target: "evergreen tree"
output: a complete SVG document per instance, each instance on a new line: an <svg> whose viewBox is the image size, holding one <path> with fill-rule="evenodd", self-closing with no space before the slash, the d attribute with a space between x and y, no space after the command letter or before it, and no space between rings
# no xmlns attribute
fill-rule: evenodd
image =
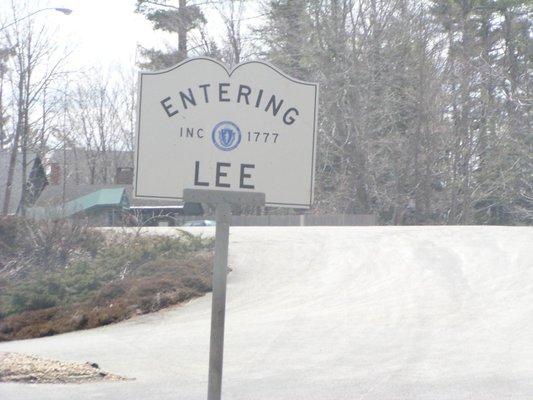
<svg viewBox="0 0 533 400"><path fill-rule="evenodd" d="M165 50L140 48L141 54L147 61L141 63L141 67L150 70L156 70L165 68L176 64L184 59L188 57L188 33L192 30L198 28L206 22L203 14L198 5L191 5L187 4L187 0L179 0L178 6L173 5L166 0L162 0L158 2L143 0L137 0L137 6L136 11L144 15L148 20L152 22L154 29L178 35L178 49L170 48Z"/></svg>

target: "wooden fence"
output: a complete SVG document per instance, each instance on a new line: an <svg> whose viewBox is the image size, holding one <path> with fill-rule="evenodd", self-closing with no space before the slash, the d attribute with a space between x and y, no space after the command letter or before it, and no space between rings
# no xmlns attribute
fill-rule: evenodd
<svg viewBox="0 0 533 400"><path fill-rule="evenodd" d="M376 225L376 219L374 214L325 214L320 215L310 214L303 215L236 215L232 216L231 225L236 226L365 226ZM180 224L187 221L198 219L214 219L214 217L205 216L201 217L192 217L180 217L178 223Z"/></svg>

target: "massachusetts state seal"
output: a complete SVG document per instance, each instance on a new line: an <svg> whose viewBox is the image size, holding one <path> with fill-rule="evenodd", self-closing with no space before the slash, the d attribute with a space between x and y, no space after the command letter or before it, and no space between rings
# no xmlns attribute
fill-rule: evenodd
<svg viewBox="0 0 533 400"><path fill-rule="evenodd" d="M212 135L212 140L215 146L219 149L225 151L230 151L236 148L240 144L241 140L241 134L240 130L238 126L232 122L228 121L224 121L219 123L213 128Z"/></svg>

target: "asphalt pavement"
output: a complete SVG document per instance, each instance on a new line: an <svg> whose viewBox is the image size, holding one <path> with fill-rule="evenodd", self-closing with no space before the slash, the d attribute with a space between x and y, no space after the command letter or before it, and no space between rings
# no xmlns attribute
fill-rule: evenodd
<svg viewBox="0 0 533 400"><path fill-rule="evenodd" d="M490 400L533 400L533 228L509 227L232 227L230 235L230 272L228 286L223 398L241 400L417 399ZM96 361L103 370L135 379L131 381L56 385L0 384L0 400L69 400L73 399L140 400L193 400L206 398L210 308L211 295L206 295L187 304L106 327L32 340L0 343L0 351L12 351L77 362ZM192 232L213 233L213 228L190 228ZM173 228L158 228L160 233L173 234Z"/></svg>

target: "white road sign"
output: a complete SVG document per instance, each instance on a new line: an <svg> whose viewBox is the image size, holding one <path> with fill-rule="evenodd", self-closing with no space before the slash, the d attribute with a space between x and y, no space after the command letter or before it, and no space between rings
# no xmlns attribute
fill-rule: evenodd
<svg viewBox="0 0 533 400"><path fill-rule="evenodd" d="M229 72L223 64L211 58L192 58L164 71L140 73L138 109L135 185L135 196L141 198L168 199L182 199L184 189L202 189L259 192L266 193L266 205L299 208L309 208L313 199L313 189L318 91L317 84L293 79L269 64L255 61L240 64Z"/></svg>

